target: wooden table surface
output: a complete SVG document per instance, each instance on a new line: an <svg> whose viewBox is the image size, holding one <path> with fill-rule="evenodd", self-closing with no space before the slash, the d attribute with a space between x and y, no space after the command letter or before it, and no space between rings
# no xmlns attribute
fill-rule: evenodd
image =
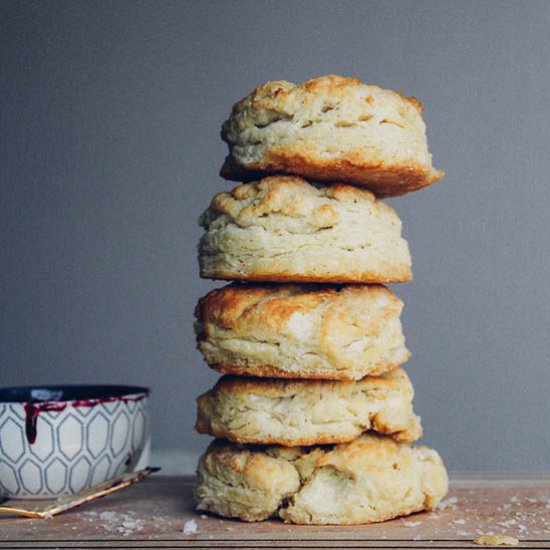
<svg viewBox="0 0 550 550"><path fill-rule="evenodd" d="M349 527L323 526L295 526L273 521L250 524L194 513L192 497L193 478L156 475L139 484L95 502L50 519L38 520L0 516L0 548L34 549L67 548L236 548L243 549L268 548L394 548L411 549L444 548L452 549L482 547L473 544L473 539L480 534L501 534L512 535L520 540L519 548L550 548L550 475L485 475L453 476L449 493L438 510L430 513L420 513L384 523ZM196 524L196 532L185 534L184 527L193 528L192 519Z"/></svg>

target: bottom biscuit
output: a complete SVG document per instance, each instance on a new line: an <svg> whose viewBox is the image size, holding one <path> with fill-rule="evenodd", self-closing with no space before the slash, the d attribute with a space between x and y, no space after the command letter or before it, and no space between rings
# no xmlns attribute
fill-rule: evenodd
<svg viewBox="0 0 550 550"><path fill-rule="evenodd" d="M437 452L427 448L398 443L388 438L374 435L363 435L349 444L307 447L247 446L232 444L222 440L215 440L200 459L196 492L197 509L247 521L259 521L278 516L287 523L304 524L361 524L382 521L424 510L433 510L447 492L448 484L446 470Z"/></svg>

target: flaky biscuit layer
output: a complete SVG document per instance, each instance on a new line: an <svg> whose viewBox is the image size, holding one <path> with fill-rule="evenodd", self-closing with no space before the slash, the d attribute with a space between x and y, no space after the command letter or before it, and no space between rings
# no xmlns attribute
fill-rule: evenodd
<svg viewBox="0 0 550 550"><path fill-rule="evenodd" d="M400 319L403 304L395 294L382 285L350 285L339 287L320 285L291 285L232 284L211 292L200 300L195 311L198 346L210 366L223 373L264 377L345 380L358 380L368 375L379 375L403 364L411 355L406 347Z"/></svg>
<svg viewBox="0 0 550 550"><path fill-rule="evenodd" d="M349 442L369 430L388 435L398 441L409 442L422 437L420 419L413 411L412 402L414 394L412 385L405 371L399 368L381 376L367 377L358 381L326 381L267 379L231 376L223 376L214 388L198 398L197 431L239 443L296 446Z"/></svg>
<svg viewBox="0 0 550 550"><path fill-rule="evenodd" d="M229 179L244 181L275 173L294 174L316 180L348 182L366 187L380 197L397 196L432 184L444 177L444 172L434 169L428 148L424 123L422 119L423 105L414 98L407 98L396 92L366 84L357 79L330 75L316 78L297 84L281 80L265 83L234 105L231 115L222 127L222 137L229 147L229 153L221 171L222 176Z"/></svg>
<svg viewBox="0 0 550 550"><path fill-rule="evenodd" d="M221 193L215 196L210 206L201 217L200 222L206 231L199 244L199 263L202 277L218 279L283 282L366 283L403 282L412 279L411 259L407 243L401 236L401 222L395 211L368 191L345 184L313 185L301 178L288 176L272 176L259 181L238 186L229 193Z"/></svg>
<svg viewBox="0 0 550 550"><path fill-rule="evenodd" d="M259 447L235 445L221 440L214 441L202 457L198 467L198 484L196 491L197 509L247 521L259 521L277 516L290 524L358 524L382 521L424 510L433 510L448 491L448 484L446 470L437 452L426 447L417 447L381 436L363 435L352 442L333 446L299 447Z"/></svg>

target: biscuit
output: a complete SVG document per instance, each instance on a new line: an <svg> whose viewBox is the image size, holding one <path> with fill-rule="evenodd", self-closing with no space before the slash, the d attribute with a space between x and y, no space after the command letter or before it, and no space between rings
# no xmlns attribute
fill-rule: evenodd
<svg viewBox="0 0 550 550"><path fill-rule="evenodd" d="M405 371L399 368L381 376L365 378L359 381L327 381L264 379L230 376L223 376L214 388L198 398L197 431L238 443L295 446L349 442L369 430L388 435L398 441L409 442L420 438L422 434L420 419L412 410L413 387Z"/></svg>
<svg viewBox="0 0 550 550"><path fill-rule="evenodd" d="M200 223L206 230L199 244L199 259L201 276L205 278L239 280L283 282L356 283L394 283L408 281L412 278L411 259L407 243L401 236L401 222L394 210L366 190L343 184L315 186L298 177L275 176L238 186L230 193L224 192L215 196L209 208L200 218Z"/></svg>
<svg viewBox="0 0 550 550"><path fill-rule="evenodd" d="M222 125L222 137L230 148L220 174L227 179L245 181L274 173L295 174L314 180L347 182L366 187L380 197L398 196L435 183L443 177L444 172L433 169L422 118L423 105L414 98L407 98L396 92L365 84L357 79L330 75L312 79L297 85L286 81L274 81L261 85L234 106L229 119Z"/></svg>
<svg viewBox="0 0 550 550"><path fill-rule="evenodd" d="M211 292L200 299L195 311L198 347L211 367L223 373L264 377L346 380L358 380L367 375L379 375L401 365L411 356L406 347L400 319L403 303L387 288L381 285L352 285L340 287L284 284L280 285L232 284Z"/></svg>
<svg viewBox="0 0 550 550"><path fill-rule="evenodd" d="M515 546L519 545L519 540L514 537L506 535L481 535L476 537L473 542L478 545L493 546Z"/></svg>
<svg viewBox="0 0 550 550"><path fill-rule="evenodd" d="M381 436L363 435L352 442L335 446L289 447L268 446L264 447L242 446L215 439L200 460L198 468L198 485L195 493L198 510L211 512L226 517L238 518L248 521L259 521L278 516L287 523L304 524L360 524L382 521L424 510L433 510L446 493L448 486L446 470L437 452L425 447L416 447Z"/></svg>

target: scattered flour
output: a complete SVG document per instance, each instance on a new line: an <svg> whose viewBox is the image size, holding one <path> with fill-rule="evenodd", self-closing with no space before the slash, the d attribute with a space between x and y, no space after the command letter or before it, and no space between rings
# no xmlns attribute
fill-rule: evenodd
<svg viewBox="0 0 550 550"><path fill-rule="evenodd" d="M511 520L497 522L498 525L502 527L507 528L513 526L517 524L517 520L513 519L509 519Z"/></svg>
<svg viewBox="0 0 550 550"><path fill-rule="evenodd" d="M192 519L186 522L185 523L183 529L183 534L185 535L189 535L197 532L197 525L196 521Z"/></svg>
<svg viewBox="0 0 550 550"><path fill-rule="evenodd" d="M422 522L420 521L407 521L409 522L405 522L404 524L406 527L413 528L418 526L422 524Z"/></svg>
<svg viewBox="0 0 550 550"><path fill-rule="evenodd" d="M105 511L98 514L97 512L85 512L84 515L88 521L95 523L99 523L100 527L107 533L118 533L126 537L132 535L136 532L142 531L144 528L145 521L141 519L135 518L135 512L122 513L118 513L111 511Z"/></svg>
<svg viewBox="0 0 550 550"><path fill-rule="evenodd" d="M445 510L446 508L455 509L458 502L458 498L456 497L452 497L443 500L439 503L438 508L440 510Z"/></svg>

